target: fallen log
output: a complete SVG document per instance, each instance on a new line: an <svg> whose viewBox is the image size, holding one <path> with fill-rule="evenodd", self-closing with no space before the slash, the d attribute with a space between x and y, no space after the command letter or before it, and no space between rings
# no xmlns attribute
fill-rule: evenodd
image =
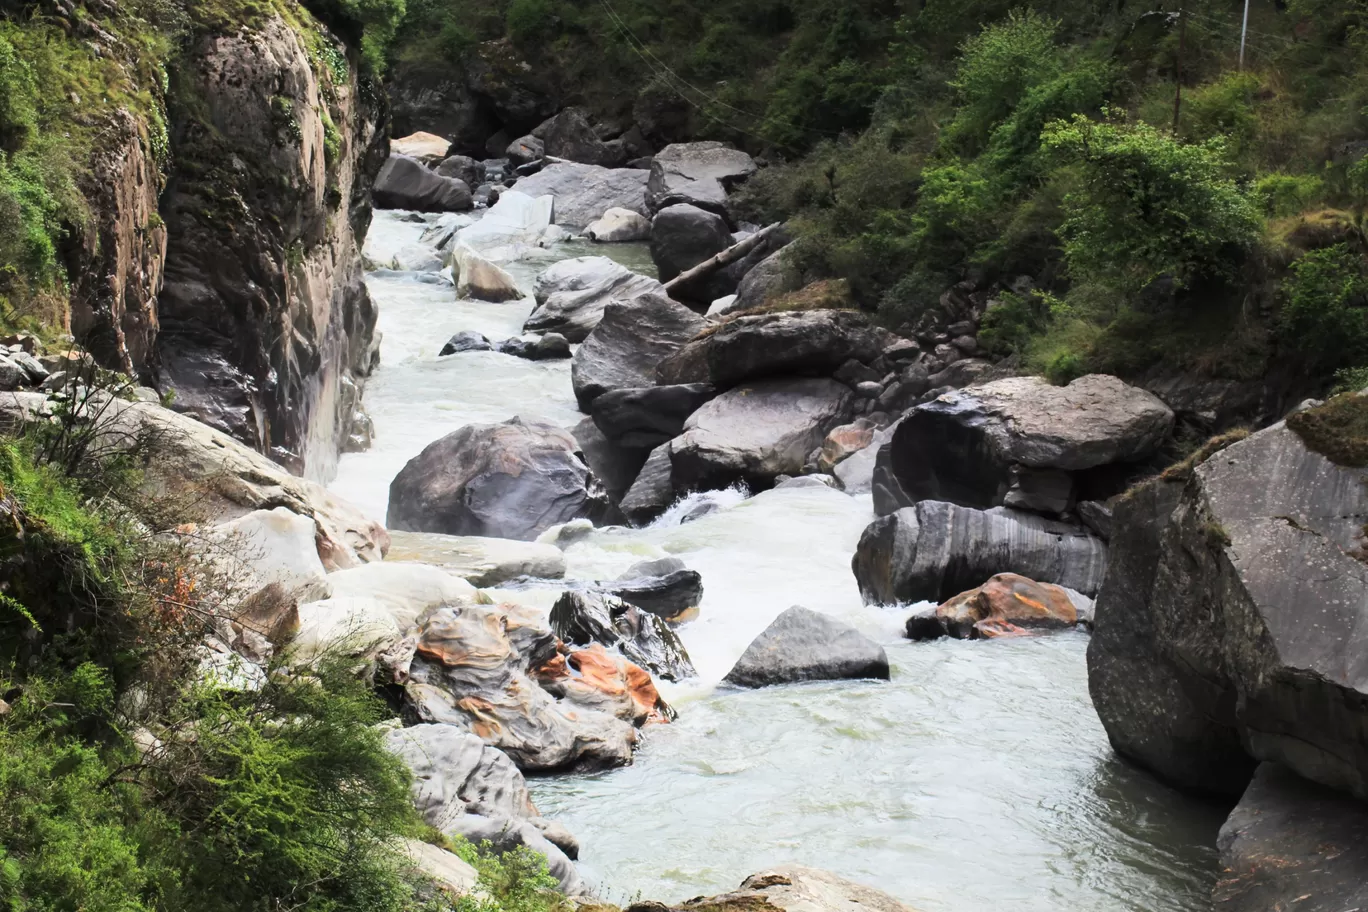
<svg viewBox="0 0 1368 912"><path fill-rule="evenodd" d="M682 273L663 285L666 293L672 296L675 291L702 279L742 258L761 245L780 227L780 223L774 223L756 232L748 237L699 264Z"/></svg>

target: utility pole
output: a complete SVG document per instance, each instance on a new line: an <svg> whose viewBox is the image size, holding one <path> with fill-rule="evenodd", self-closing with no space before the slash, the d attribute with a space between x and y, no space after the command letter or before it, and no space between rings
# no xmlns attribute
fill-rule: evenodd
<svg viewBox="0 0 1368 912"><path fill-rule="evenodd" d="M1245 0L1243 11L1242 27L1239 57L1239 71L1243 72L1248 21L1250 0Z"/></svg>
<svg viewBox="0 0 1368 912"><path fill-rule="evenodd" d="M1173 124L1173 132L1175 136L1178 134L1181 108L1181 91L1183 75L1182 63L1185 50L1185 37L1186 25L1185 8L1180 5L1179 14L1179 42L1177 55L1175 63L1175 94Z"/></svg>

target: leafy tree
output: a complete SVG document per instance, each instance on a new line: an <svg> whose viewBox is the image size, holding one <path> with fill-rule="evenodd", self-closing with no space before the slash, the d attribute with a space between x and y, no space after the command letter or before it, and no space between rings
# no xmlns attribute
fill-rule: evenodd
<svg viewBox="0 0 1368 912"><path fill-rule="evenodd" d="M1308 253L1291 265L1291 276L1284 286L1284 298L1280 318L1281 334L1288 344L1316 366L1331 370L1368 364L1368 278L1363 257L1345 242Z"/></svg>

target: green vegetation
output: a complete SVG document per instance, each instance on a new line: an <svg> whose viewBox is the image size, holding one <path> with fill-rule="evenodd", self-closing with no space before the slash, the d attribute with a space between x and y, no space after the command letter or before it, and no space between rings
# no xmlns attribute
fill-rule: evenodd
<svg viewBox="0 0 1368 912"><path fill-rule="evenodd" d="M278 658L252 677L245 666L209 673L202 666L202 638L237 615L242 599L176 526L194 517L185 504L140 494L138 465L156 456L156 439L109 441L106 402L118 403L118 378L91 377L99 392L58 406L54 420L31 425L22 436L0 438L0 580L0 907L9 912L245 912L438 912L453 905L407 862L395 840L429 833L413 807L408 770L383 745L388 708L348 660L324 658L305 669L289 667ZM562 912L564 905L541 857L525 851L496 858L466 845L458 848L480 870L485 896L455 902L464 912Z"/></svg>

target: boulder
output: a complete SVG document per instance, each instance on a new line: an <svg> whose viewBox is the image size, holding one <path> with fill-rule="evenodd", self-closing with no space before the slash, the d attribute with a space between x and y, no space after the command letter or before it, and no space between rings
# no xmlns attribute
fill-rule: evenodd
<svg viewBox="0 0 1368 912"><path fill-rule="evenodd" d="M457 299L472 299L495 303L521 299L525 295L519 288L516 281L509 273L472 250L458 247L453 258L459 269L459 278L456 285Z"/></svg>
<svg viewBox="0 0 1368 912"><path fill-rule="evenodd" d="M440 252L448 252L453 245L458 231L475 223L475 219L472 215L464 213L443 213L422 232L419 239L420 245L430 251L434 249Z"/></svg>
<svg viewBox="0 0 1368 912"><path fill-rule="evenodd" d="M539 196L548 195L554 198L554 219L556 224L576 232L582 231L613 209L627 210L644 217L648 212L645 202L646 174L638 169L607 168L575 163L553 163L535 175L519 180L518 191Z"/></svg>
<svg viewBox="0 0 1368 912"><path fill-rule="evenodd" d="M800 475L807 458L832 428L850 420L854 400L847 387L827 379L768 380L731 389L703 406L686 420L684 433L671 444L672 475L675 492L720 489L741 481L755 490L769 487L778 475Z"/></svg>
<svg viewBox="0 0 1368 912"><path fill-rule="evenodd" d="M849 458L870 446L873 442L876 431L874 422L861 418L850 424L834 428L821 444L821 452L817 461L817 467L822 473L831 474L836 467Z"/></svg>
<svg viewBox="0 0 1368 912"><path fill-rule="evenodd" d="M708 383L612 389L592 398L592 419L604 436L622 446L651 449L680 435L688 418L717 393Z"/></svg>
<svg viewBox="0 0 1368 912"><path fill-rule="evenodd" d="M596 399L609 391L623 389L639 389L652 385L657 365L683 346L705 327L704 320L684 306L673 301L661 293L646 293L631 299L616 300L605 306L594 328L576 353L572 366L572 386L581 411L590 411Z"/></svg>
<svg viewBox="0 0 1368 912"><path fill-rule="evenodd" d="M420 631L405 696L410 712L418 721L460 725L509 756L521 770L541 772L602 769L629 764L637 737L633 726L607 713L561 702L528 675L557 656L556 637L528 614L512 607L472 606L439 609L428 616Z"/></svg>
<svg viewBox="0 0 1368 912"><path fill-rule="evenodd" d="M1217 842L1221 857L1221 872L1213 893L1213 909L1217 912L1263 912L1294 909L1298 912L1341 912L1368 907L1368 804L1303 779L1278 764L1261 763L1244 795L1221 829Z"/></svg>
<svg viewBox="0 0 1368 912"><path fill-rule="evenodd" d="M1254 760L1278 762L1311 780L1368 798L1368 648L1368 571L1365 567L1363 517L1368 515L1368 470L1362 469L1368 397L1348 394L1245 438L1216 439L1193 459L1116 501L1107 581L1097 599L1095 629L1088 653L1090 692L1115 749L1169 781L1194 790L1238 794L1246 785Z"/></svg>
<svg viewBox="0 0 1368 912"><path fill-rule="evenodd" d="M786 247L768 255L744 275L739 284L735 300L719 314L747 310L762 306L770 300L788 293L799 291L803 286L801 272L791 263L792 252Z"/></svg>
<svg viewBox="0 0 1368 912"><path fill-rule="evenodd" d="M387 683L400 681L406 676L412 655L412 639L404 646L405 633L383 602L369 597L333 597L298 605L299 629L287 648L291 667L307 666L324 658L353 657L368 665L373 663L386 673L374 675Z"/></svg>
<svg viewBox="0 0 1368 912"><path fill-rule="evenodd" d="M667 442L652 450L633 483L617 506L629 523L639 527L646 525L666 511L674 503L675 495L672 474L671 443Z"/></svg>
<svg viewBox="0 0 1368 912"><path fill-rule="evenodd" d="M583 342L599 323L610 301L630 301L648 294L663 294L663 287L657 281L630 271L607 257L581 257L558 262L537 276L533 294L538 305L524 323L524 332L558 332L574 343Z"/></svg>
<svg viewBox="0 0 1368 912"><path fill-rule="evenodd" d="M476 814L487 818L522 819L538 816L523 774L506 754L459 726L447 724L421 724L387 733L386 748L405 762L413 774L412 790L416 807L426 823L443 832L455 820L467 814Z"/></svg>
<svg viewBox="0 0 1368 912"><path fill-rule="evenodd" d="M532 821L492 819L476 815L468 815L459 819L446 830L448 835L461 837L478 846L487 842L496 854L502 855L524 847L546 858L548 871L556 880L561 891L572 898L586 894L586 888L568 856L548 839L546 833Z"/></svg>
<svg viewBox="0 0 1368 912"><path fill-rule="evenodd" d="M1098 592L1106 569L1107 547L1102 541L1076 527L1004 508L981 511L936 501L924 501L873 521L863 532L851 565L865 603L890 604L926 601L943 602L998 573L1009 572L1072 589L1090 596Z"/></svg>
<svg viewBox="0 0 1368 912"><path fill-rule="evenodd" d="M667 282L733 245L732 234L724 218L715 213L690 205L673 205L658 212L652 222L650 251L661 280Z"/></svg>
<svg viewBox="0 0 1368 912"><path fill-rule="evenodd" d="M653 157L647 188L647 203L653 213L677 204L687 204L726 215L727 194L757 171L757 167L750 155L717 142L698 142L670 144Z"/></svg>
<svg viewBox="0 0 1368 912"><path fill-rule="evenodd" d="M889 332L874 325L861 313L821 310L746 316L730 319L706 336L698 339L661 364L656 374L659 383L710 382L721 389L760 378L786 375L831 376L849 360L867 364L875 360L898 339Z"/></svg>
<svg viewBox="0 0 1368 912"><path fill-rule="evenodd" d="M155 456L142 465L143 482L151 490L187 497L210 522L225 522L255 511L283 508L312 521L314 544L324 568L331 571L382 559L390 543L385 528L318 484L295 476L265 456L190 417L144 401L112 400L104 413L99 445L113 451L141 442L150 445ZM34 405L46 402L46 397L34 396Z"/></svg>
<svg viewBox="0 0 1368 912"><path fill-rule="evenodd" d="M508 145L503 156L509 160L511 167L516 168L541 161L545 155L545 147L542 140L532 135L527 135L515 140Z"/></svg>
<svg viewBox="0 0 1368 912"><path fill-rule="evenodd" d="M521 542L498 538L462 537L428 533L418 533L393 530L389 560L404 561L418 561L439 566L479 587L491 587L524 577L539 579L559 579L565 576L566 566L563 552L554 546L532 542Z"/></svg>
<svg viewBox="0 0 1368 912"><path fill-rule="evenodd" d="M514 261L537 249L540 241L551 223L552 201L549 196L533 197L516 190L502 193L497 203L476 223L458 230L453 247L468 249L493 262L501 263Z"/></svg>
<svg viewBox="0 0 1368 912"><path fill-rule="evenodd" d="M416 631L420 618L430 610L440 607L475 603L478 594L473 584L444 568L416 562L388 560L330 574L326 580L333 599L360 598L377 600L395 621L405 635Z"/></svg>
<svg viewBox="0 0 1368 912"><path fill-rule="evenodd" d="M462 331L452 336L445 344L439 353L439 357L443 357L466 352L479 351L492 351L493 347L487 338L478 332L470 331Z"/></svg>
<svg viewBox="0 0 1368 912"><path fill-rule="evenodd" d="M578 447L573 437L563 429L540 422L514 418L499 424L466 426L434 442L408 462L391 484L387 525L403 531L482 536L531 541L548 528L586 514L591 505L588 492L589 471L575 454Z"/></svg>
<svg viewBox="0 0 1368 912"><path fill-rule="evenodd" d="M550 332L541 334L530 334L505 340L496 347L497 352L533 361L569 359L572 355L570 343L564 336L558 333Z"/></svg>
<svg viewBox="0 0 1368 912"><path fill-rule="evenodd" d="M662 558L635 564L607 586L610 592L622 601L669 621L677 622L690 619L696 615L703 596L702 574L687 568L679 558Z"/></svg>
<svg viewBox="0 0 1368 912"><path fill-rule="evenodd" d="M1079 614L1069 593L1060 586L1039 583L1014 573L1002 573L993 576L981 586L959 594L939 606L929 618L918 616L910 620L905 632L910 639L929 639L945 635L960 639L991 638L1024 634L1030 630L1070 628L1079 622Z"/></svg>
<svg viewBox="0 0 1368 912"><path fill-rule="evenodd" d="M649 240L651 233L651 222L637 212L621 208L609 208L603 216L585 228L584 235L592 241L603 243L639 242Z"/></svg>
<svg viewBox="0 0 1368 912"><path fill-rule="evenodd" d="M426 165L432 165L443 160L447 155L451 142L445 138L431 133L421 131L403 137L391 139L389 144L391 154L403 155L417 160Z"/></svg>
<svg viewBox="0 0 1368 912"><path fill-rule="evenodd" d="M485 183L487 171L484 163L465 155L450 155L442 160L434 169L436 173L442 176L459 179L473 189Z"/></svg>
<svg viewBox="0 0 1368 912"><path fill-rule="evenodd" d="M609 650L595 642L582 650L562 646L561 654L535 671L538 680L544 688L566 703L609 715L637 726L653 723L666 724L678 716L661 697L649 673L617 652Z"/></svg>
<svg viewBox="0 0 1368 912"><path fill-rule="evenodd" d="M835 465L833 472L841 484L843 490L852 495L863 494L872 490L875 466L881 449L886 447L898 427L896 423L875 431L869 445L847 457Z"/></svg>
<svg viewBox="0 0 1368 912"><path fill-rule="evenodd" d="M473 203L470 187L460 180L441 176L430 170L416 159L397 154L391 154L376 177L372 192L375 207L383 209L405 209L429 212L457 212L472 209Z"/></svg>
<svg viewBox="0 0 1368 912"><path fill-rule="evenodd" d="M682 643L661 617L610 595L569 591L562 594L551 611L550 622L553 632L567 644L584 647L597 643L615 651L660 678L676 681L695 676L696 672Z"/></svg>
<svg viewBox="0 0 1368 912"><path fill-rule="evenodd" d="M751 643L724 680L738 686L752 688L805 681L869 678L887 680L891 677L889 663L884 649L854 628L821 613L795 605L785 611Z"/></svg>
<svg viewBox="0 0 1368 912"><path fill-rule="evenodd" d="M30 380L28 372L12 359L4 355L0 355L0 391L12 392L30 384Z"/></svg>
<svg viewBox="0 0 1368 912"><path fill-rule="evenodd" d="M288 592L297 592L323 583L327 574L315 543L316 526L313 521L283 506L268 510L258 510L212 527L208 535L209 547L205 549L206 557L246 591L252 592L276 582Z"/></svg>
<svg viewBox="0 0 1368 912"><path fill-rule="evenodd" d="M561 112L539 127L539 132L544 131L545 153L552 157L575 162L612 168L621 166L626 160L626 153L621 143L605 143L598 136L580 111L572 108Z"/></svg>
<svg viewBox="0 0 1368 912"><path fill-rule="evenodd" d="M1108 375L1088 375L1059 388L1038 377L1014 377L971 388L950 391L909 411L891 442L890 466L903 491L914 501L939 500L977 508L1007 505L1049 513L1063 513L1072 503L1075 473L1117 463L1130 463L1152 456L1171 433L1173 413L1155 396Z"/></svg>

